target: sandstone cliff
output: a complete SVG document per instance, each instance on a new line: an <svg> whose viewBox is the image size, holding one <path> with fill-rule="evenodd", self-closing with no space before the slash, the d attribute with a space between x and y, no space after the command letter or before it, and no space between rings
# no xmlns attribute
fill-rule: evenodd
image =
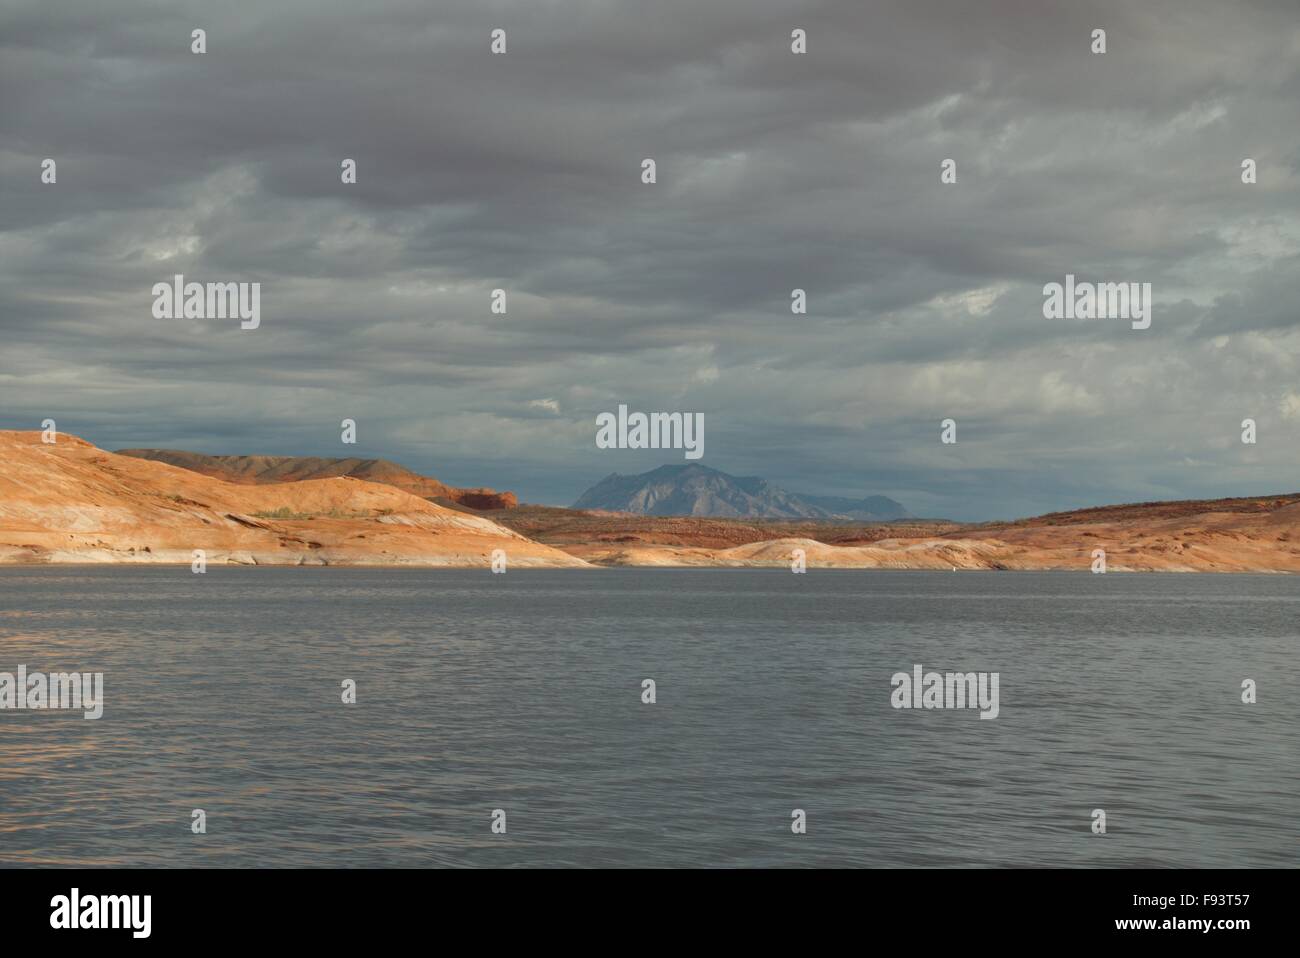
<svg viewBox="0 0 1300 958"><path fill-rule="evenodd" d="M509 567L586 565L583 561L477 516L444 507L390 485L342 477L259 484L238 484L160 462L106 452L75 436L60 434L55 444L42 443L40 432L0 431L0 562L190 562L194 549L205 550L209 564L346 565L383 564L447 566L488 566L494 549L504 549Z"/></svg>

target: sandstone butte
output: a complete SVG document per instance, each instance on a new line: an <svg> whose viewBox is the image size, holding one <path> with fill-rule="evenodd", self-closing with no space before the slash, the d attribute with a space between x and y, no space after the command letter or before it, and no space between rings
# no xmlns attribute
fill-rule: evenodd
<svg viewBox="0 0 1300 958"><path fill-rule="evenodd" d="M505 550L510 567L691 566L788 568L794 549L804 549L808 569L829 568L1070 570L1088 572L1094 549L1105 549L1108 571L1300 572L1300 494L1100 507L1006 523L968 524L921 520L869 525L642 516L524 506L493 509L490 519L471 510L469 500L452 509L428 500L451 488L393 465L365 469L376 481L344 476L313 479L311 461L263 457L245 470L242 458L166 453L187 469L151 458L107 452L66 433L53 445L42 444L40 432L0 432L0 562L190 562L193 549L205 549L209 564L488 566L493 549Z"/></svg>
<svg viewBox="0 0 1300 958"><path fill-rule="evenodd" d="M0 562L55 563L126 562L191 563L194 549L204 550L208 564L490 566L493 549L504 549L509 567L581 567L587 563L560 550L535 542L486 518L445 507L391 485L344 477L257 484L231 482L164 463L106 452L75 436L60 433L55 444L43 444L40 432L0 431Z"/></svg>

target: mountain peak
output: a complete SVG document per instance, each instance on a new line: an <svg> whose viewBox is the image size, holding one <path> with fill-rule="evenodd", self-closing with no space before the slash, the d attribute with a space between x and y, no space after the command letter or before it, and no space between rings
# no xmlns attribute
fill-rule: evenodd
<svg viewBox="0 0 1300 958"><path fill-rule="evenodd" d="M611 474L583 493L573 505L574 509L589 509L664 516L670 515L769 518L814 518L888 521L910 517L910 513L900 504L884 496L874 496L860 500L792 494L759 477L736 477L700 463L664 465L638 475Z"/></svg>

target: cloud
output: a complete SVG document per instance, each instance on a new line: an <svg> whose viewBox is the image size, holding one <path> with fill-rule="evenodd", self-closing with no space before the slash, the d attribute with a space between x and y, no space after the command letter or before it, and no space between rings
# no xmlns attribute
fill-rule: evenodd
<svg viewBox="0 0 1300 958"><path fill-rule="evenodd" d="M601 475L655 466L662 460L594 447L594 415L618 406L706 413L709 464L813 493L893 495L917 511L972 519L1113 501L1290 490L1300 454L1290 405L1300 347L1300 130L1292 120L1300 90L1294 5L1282 0L1065 3L757 0L441 3L395 0L231 4L9 0L0 26L0 426L32 428L45 417L108 447L161 445L215 452L384 455L458 484L515 488L525 500L566 503ZM1153 327L1043 320L1041 287L1070 273L1096 281L1151 281L1156 299ZM262 328L151 318L149 287L177 273L202 281L261 281ZM1232 437L1247 415L1261 422L1249 463ZM354 417L366 449L339 449L337 422ZM959 443L940 446L938 421L958 419ZM507 29L508 54L489 54L489 31ZM1090 31L1105 26L1109 52L1089 53ZM58 160L58 184L39 182L42 158ZM808 31L808 54L789 53L793 27ZM642 158L657 159L659 183L640 183ZM193 28L208 30L208 53L188 52ZM1242 158L1258 161L1258 184L1240 183ZM939 162L957 160L957 184L940 184ZM789 312L794 287L808 291L807 315ZM508 290L507 314L489 311L492 289ZM356 159L357 183L340 182L342 159Z"/></svg>

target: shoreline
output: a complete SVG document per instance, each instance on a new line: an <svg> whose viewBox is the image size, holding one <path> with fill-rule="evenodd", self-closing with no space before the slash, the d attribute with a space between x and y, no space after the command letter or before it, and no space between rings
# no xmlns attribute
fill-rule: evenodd
<svg viewBox="0 0 1300 958"><path fill-rule="evenodd" d="M947 569L918 565L808 566L808 573L849 572L901 573L905 572L960 573L993 573L1006 574L1051 572L1064 574L1143 575L1254 575L1277 576L1297 575L1296 570L1264 568L1240 569L1173 568L1111 568L1105 573L1093 573L1086 565L1082 567L1056 565L1009 567L972 567ZM356 562L225 562L208 560L207 567L218 569L358 569L426 571L431 570L490 571L491 562L477 563L402 562L390 563ZM664 570L779 571L791 574L788 564L687 563L683 564L657 563L638 564L589 562L584 565L519 564L510 566L507 572L618 570ZM140 567L184 568L193 565L187 560L41 560L25 561L0 558L0 570L47 567L60 568L115 568Z"/></svg>

